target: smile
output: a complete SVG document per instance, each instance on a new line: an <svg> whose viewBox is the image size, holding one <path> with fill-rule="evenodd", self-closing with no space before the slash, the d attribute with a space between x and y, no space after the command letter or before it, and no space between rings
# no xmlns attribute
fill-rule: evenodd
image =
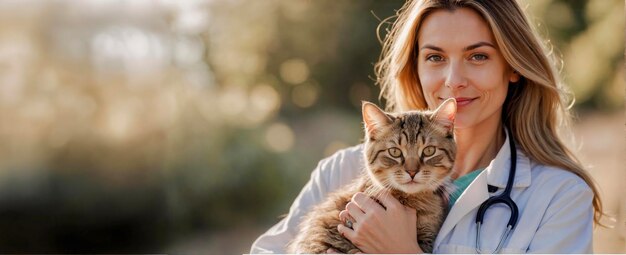
<svg viewBox="0 0 626 255"><path fill-rule="evenodd" d="M455 98L457 105L457 107L462 107L467 105L471 103L475 100L479 98L477 97L473 98L465 97L459 97ZM444 100L444 98L439 98L442 100Z"/></svg>

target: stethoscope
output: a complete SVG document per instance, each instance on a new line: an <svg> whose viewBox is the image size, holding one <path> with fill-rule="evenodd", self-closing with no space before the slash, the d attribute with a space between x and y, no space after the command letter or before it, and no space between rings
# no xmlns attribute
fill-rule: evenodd
<svg viewBox="0 0 626 255"><path fill-rule="evenodd" d="M516 171L516 167L517 155L514 140L509 128L506 127L508 132L510 149L511 151L511 164L507 184L503 193L499 195L491 197L481 204L476 215L476 222L477 226L476 231L476 253L484 253L480 248L480 239L481 227L486 210L491 206L499 203L503 203L510 208L511 212L510 218L507 225L507 228L501 237L497 247L492 253L499 253L503 244L517 224L518 216L518 208L515 202L511 199L510 195L514 180Z"/></svg>

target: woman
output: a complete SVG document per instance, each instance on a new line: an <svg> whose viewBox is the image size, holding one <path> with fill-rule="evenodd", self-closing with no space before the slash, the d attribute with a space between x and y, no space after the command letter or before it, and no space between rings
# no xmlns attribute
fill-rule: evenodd
<svg viewBox="0 0 626 255"><path fill-rule="evenodd" d="M466 190L454 202L434 244L434 253L466 253L499 251L505 253L592 253L592 227L602 214L600 194L576 157L564 144L559 132L568 130L566 97L555 68L517 3L513 0L425 0L407 2L400 11L390 33L386 38L380 62L377 66L378 80L389 111L434 108L447 98L457 98L458 110L455 125L455 139L458 146L453 178L459 190ZM353 219L352 229L339 225L338 230L365 253L421 253L415 237L415 211L401 206L389 206L399 202L391 197L380 201L388 210L382 210L366 196L359 192L339 215L344 219ZM255 241L251 252L284 252L284 246L296 233L299 220L309 207L323 200L325 195L355 178L362 167L360 147L356 146L339 152L321 162L292 206L288 216ZM513 138L516 145L516 172L510 196L520 209L517 225L508 236L504 235L510 212L508 207L496 205L486 211L478 242L476 218L479 206L491 196L501 194L506 187L513 152L510 148L509 136Z"/></svg>

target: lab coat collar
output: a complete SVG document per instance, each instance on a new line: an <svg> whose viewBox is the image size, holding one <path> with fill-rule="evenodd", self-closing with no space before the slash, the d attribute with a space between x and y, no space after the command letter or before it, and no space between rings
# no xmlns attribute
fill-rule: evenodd
<svg viewBox="0 0 626 255"><path fill-rule="evenodd" d="M485 170L487 173L487 181L488 185L495 186L499 188L505 188L507 183L511 164L511 153L508 134L505 128L506 136L506 140L496 156ZM531 167L529 158L516 145L517 159L516 172L513 185L514 188L519 188L528 187L531 182L531 176L530 171Z"/></svg>
<svg viewBox="0 0 626 255"><path fill-rule="evenodd" d="M435 247L438 247L441 242L459 221L468 213L479 206L482 203L489 198L488 185L495 186L501 188L505 188L508 178L511 162L510 146L507 132L505 142L499 151L496 156L485 170L479 174L476 178L461 195L451 209L440 230L435 242ZM517 149L517 165L515 178L513 187L528 187L531 181L530 168L530 160L521 150Z"/></svg>

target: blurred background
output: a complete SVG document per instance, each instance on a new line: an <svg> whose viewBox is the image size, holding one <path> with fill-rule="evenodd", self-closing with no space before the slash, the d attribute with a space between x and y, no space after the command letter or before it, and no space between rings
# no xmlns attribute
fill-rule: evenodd
<svg viewBox="0 0 626 255"><path fill-rule="evenodd" d="M343 148L361 143L360 100L367 100L380 104L373 68L381 49L375 32L380 20L393 15L404 1L254 0L161 0L106 0L65 1L12 0L0 2L0 252L56 253L97 252L136 253L157 252L177 254L245 254L255 238L279 220L308 178L319 160ZM606 209L615 220L604 219L616 227L595 229L595 252L626 252L626 213L624 157L626 152L624 98L624 2L617 0L588 1L528 0L521 2L542 35L550 41L555 55L563 59L562 74L575 93L575 134L585 163L601 186Z"/></svg>

